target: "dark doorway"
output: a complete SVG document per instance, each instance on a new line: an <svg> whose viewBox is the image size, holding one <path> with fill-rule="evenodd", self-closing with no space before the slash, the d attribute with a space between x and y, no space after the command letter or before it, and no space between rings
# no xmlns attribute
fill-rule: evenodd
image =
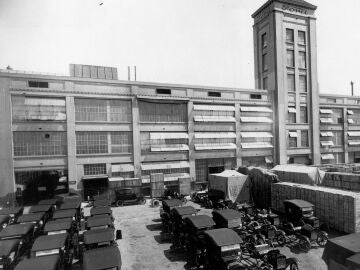
<svg viewBox="0 0 360 270"><path fill-rule="evenodd" d="M100 178L95 178L87 179L83 179L83 183L84 199L87 200L89 196L91 198L95 195L97 195L105 193L108 191L109 182L108 181L108 177L102 177Z"/></svg>
<svg viewBox="0 0 360 270"><path fill-rule="evenodd" d="M223 172L225 169L225 167L223 166L215 166L213 167L208 167L208 170L209 174L214 174Z"/></svg>

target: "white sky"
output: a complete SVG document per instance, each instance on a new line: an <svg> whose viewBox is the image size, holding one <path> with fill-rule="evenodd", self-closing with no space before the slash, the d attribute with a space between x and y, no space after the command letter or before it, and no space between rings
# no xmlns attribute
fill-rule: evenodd
<svg viewBox="0 0 360 270"><path fill-rule="evenodd" d="M127 80L127 65L137 65L137 79L143 81L248 88L254 88L253 41L251 14L266 1L264 0L0 0L0 68L4 68L8 65L18 70L39 71L69 74L69 64L74 63L113 66L118 67L119 79ZM360 15L360 0L331 1L327 0L308 0L317 6L318 68L321 93L350 94L350 80L355 81L355 94L360 96L360 70L357 64L360 60ZM100 7L99 2L105 2Z"/></svg>

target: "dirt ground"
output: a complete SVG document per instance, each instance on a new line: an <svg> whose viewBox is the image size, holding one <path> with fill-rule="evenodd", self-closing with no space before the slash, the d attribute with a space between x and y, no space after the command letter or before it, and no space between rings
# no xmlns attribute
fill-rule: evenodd
<svg viewBox="0 0 360 270"><path fill-rule="evenodd" d="M123 239L118 240L119 247L122 259L122 269L127 270L158 270L169 269L176 270L185 269L186 261L186 254L179 252L175 252L171 250L171 241L161 234L161 222L159 214L159 208L151 208L149 199L146 205L138 205L113 208L116 229L122 229ZM290 257L296 257L299 261L299 269L325 270L327 267L321 258L323 252L323 248L312 249L310 252L297 254L290 251L290 247L279 248L283 254ZM211 215L211 210L202 208L199 213ZM202 207L189 201L186 205L191 205L198 209Z"/></svg>

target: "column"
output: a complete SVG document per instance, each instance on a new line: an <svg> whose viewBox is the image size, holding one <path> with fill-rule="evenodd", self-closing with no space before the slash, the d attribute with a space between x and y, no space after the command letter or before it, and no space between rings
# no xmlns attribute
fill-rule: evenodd
<svg viewBox="0 0 360 270"><path fill-rule="evenodd" d="M140 121L139 110L138 101L136 97L132 97L132 118L133 150L134 174L135 178L141 178L141 151L140 130ZM138 91L138 87L136 86L131 86L131 91L133 95L136 95Z"/></svg>
<svg viewBox="0 0 360 270"><path fill-rule="evenodd" d="M82 188L81 175L77 175L76 154L76 148L75 115L75 104L73 96L66 96L66 106L67 128L67 148L68 170L69 188L77 190ZM70 82L65 86L67 87L71 87Z"/></svg>

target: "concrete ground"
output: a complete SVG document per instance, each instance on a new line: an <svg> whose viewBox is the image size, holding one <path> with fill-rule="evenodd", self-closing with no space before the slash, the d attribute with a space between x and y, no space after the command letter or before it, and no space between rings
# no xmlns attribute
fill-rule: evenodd
<svg viewBox="0 0 360 270"><path fill-rule="evenodd" d="M186 261L186 253L177 252L171 251L171 242L165 236L161 234L161 222L159 214L159 208L152 208L148 199L147 205L138 205L113 208L113 214L115 218L115 227L122 230L123 239L118 240L119 247L122 259L122 269L127 270L161 270L169 269L176 270L185 269ZM323 252L323 248L316 248L307 253L293 253L292 251L297 252L287 247L279 248L283 254L289 257L296 257L299 261L299 269L320 270L326 270L327 267L321 258ZM202 208L199 213L211 215L211 210ZM187 205L191 205L196 208L200 208L200 206L189 201Z"/></svg>

